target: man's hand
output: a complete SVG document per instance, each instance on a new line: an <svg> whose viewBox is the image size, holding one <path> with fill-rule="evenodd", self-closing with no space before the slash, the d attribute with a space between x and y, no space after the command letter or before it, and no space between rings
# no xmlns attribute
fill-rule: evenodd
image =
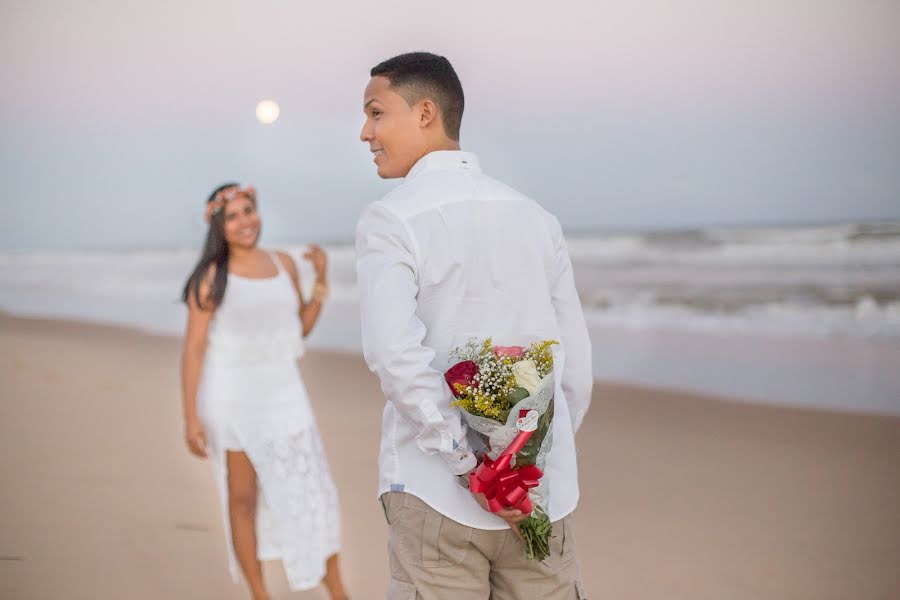
<svg viewBox="0 0 900 600"><path fill-rule="evenodd" d="M518 509L510 508L504 508L494 514L502 518L510 527L521 540L523 538L519 529L518 524L530 517L530 513L524 513ZM471 493L481 507L487 512L491 512L488 506L487 499L483 493Z"/></svg>

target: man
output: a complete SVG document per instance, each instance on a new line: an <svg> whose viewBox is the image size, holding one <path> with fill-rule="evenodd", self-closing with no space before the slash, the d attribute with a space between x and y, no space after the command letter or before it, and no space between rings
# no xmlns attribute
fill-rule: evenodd
<svg viewBox="0 0 900 600"><path fill-rule="evenodd" d="M427 53L412 53L394 57L373 68L364 96L365 121L360 140L368 143L381 178L406 178L396 189L364 210L356 231L364 356L379 379L387 401L383 415L379 490L389 524L390 583L388 599L432 600L505 599L577 600L583 597L570 517L578 499L574 435L589 405L592 382L590 344L563 235L556 219L530 199L481 173L476 155L460 151L459 134L464 105L463 87L447 59ZM525 344L547 338L561 341L556 360L557 383L552 446L544 471L550 488L549 515L554 524L549 557L543 562L527 561L516 525L529 516L511 508L490 514L483 496L469 493L465 477L476 465L459 412L442 374L449 366L448 353L472 338L492 337L497 344Z"/></svg>

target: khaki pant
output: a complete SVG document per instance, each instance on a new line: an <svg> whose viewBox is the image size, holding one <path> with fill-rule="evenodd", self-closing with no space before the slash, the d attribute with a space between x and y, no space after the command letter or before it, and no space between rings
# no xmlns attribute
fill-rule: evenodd
<svg viewBox="0 0 900 600"><path fill-rule="evenodd" d="M586 600L575 550L575 539L570 516L554 523L550 544L550 555L543 563L525 559L523 544L511 530L484 530L467 527L445 517L414 496L399 492L390 492L381 496L389 526L390 583L387 596L389 600Z"/></svg>

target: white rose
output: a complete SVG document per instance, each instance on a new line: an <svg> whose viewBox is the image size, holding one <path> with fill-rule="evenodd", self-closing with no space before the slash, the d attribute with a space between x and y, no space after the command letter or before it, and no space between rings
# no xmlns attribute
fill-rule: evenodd
<svg viewBox="0 0 900 600"><path fill-rule="evenodd" d="M522 360L513 364L512 368L516 381L517 385L525 389L532 396L539 386L540 380L534 360Z"/></svg>

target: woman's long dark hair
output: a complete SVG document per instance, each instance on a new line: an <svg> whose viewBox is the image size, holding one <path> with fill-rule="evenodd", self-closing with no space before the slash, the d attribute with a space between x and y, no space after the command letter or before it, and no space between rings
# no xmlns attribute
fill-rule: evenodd
<svg viewBox="0 0 900 600"><path fill-rule="evenodd" d="M205 310L211 310L217 308L223 299L226 289L229 260L229 250L224 231L224 220L225 210L223 209L212 215L206 240L201 256L192 273L185 284L182 294L182 301L188 304L192 295L198 306ZM208 296L203 299L200 295L200 286L213 264L216 268L214 279ZM213 202L220 191L240 185L236 183L227 183L215 189L206 202Z"/></svg>

